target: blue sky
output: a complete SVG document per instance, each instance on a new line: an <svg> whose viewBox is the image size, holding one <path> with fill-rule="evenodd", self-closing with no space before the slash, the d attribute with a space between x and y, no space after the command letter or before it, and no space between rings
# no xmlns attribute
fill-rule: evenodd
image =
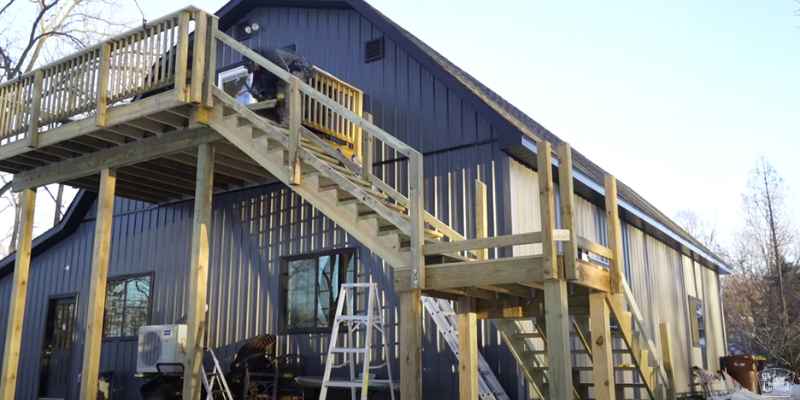
<svg viewBox="0 0 800 400"><path fill-rule="evenodd" d="M476 1L370 0L373 5L629 185L669 215L688 208L718 227L723 239L740 224L741 194L758 157L766 156L787 181L794 220L800 224L800 32L800 3L793 0L746 1L618 1L614 2L535 0ZM171 1L138 0L150 20L190 3L212 12L220 8L225 1ZM122 11L136 21L139 14L131 1Z"/></svg>
<svg viewBox="0 0 800 400"><path fill-rule="evenodd" d="M450 2L373 0L375 6L490 87L639 192L669 215L689 208L718 227L724 237L740 224L741 193L758 157L766 156L784 177L789 187L796 221L800 221L800 29L799 4L794 1L647 1L583 2L507 0L501 3L465 0L455 10Z"/></svg>

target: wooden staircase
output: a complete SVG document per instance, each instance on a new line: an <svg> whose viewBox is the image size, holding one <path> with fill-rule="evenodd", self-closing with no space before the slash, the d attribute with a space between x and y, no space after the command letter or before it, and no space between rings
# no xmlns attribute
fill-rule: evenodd
<svg viewBox="0 0 800 400"><path fill-rule="evenodd" d="M548 391L547 371L548 367L546 346L547 340L542 323L532 319L519 320L509 319L499 319L493 321L504 343L509 349L528 384L531 397L535 399L546 399ZM621 399L630 398L639 398L634 395L630 397L624 397L625 389L646 390L648 395L654 394L656 390L654 386L656 368L646 363L650 362L648 350L643 349L640 344L641 339L635 339L633 347L627 346L628 338L624 329L615 329L612 333L618 340L614 340L613 354L622 361L613 366L617 376L623 376L621 372L634 372L640 379L623 378L614 382L618 392L622 395ZM586 388L595 385L590 377L592 369L591 362L592 356L589 344L577 324L573 322L574 329L571 333L572 353L574 360L584 356L589 364L577 362L572 367L574 374L574 395L576 399L589 399ZM633 363L625 362L627 355Z"/></svg>

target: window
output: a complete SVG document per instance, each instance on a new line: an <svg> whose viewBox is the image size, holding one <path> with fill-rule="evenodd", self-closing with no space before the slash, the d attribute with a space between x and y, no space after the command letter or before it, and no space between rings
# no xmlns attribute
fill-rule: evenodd
<svg viewBox="0 0 800 400"><path fill-rule="evenodd" d="M706 331L704 313L704 307L702 301L696 297L689 296L689 306L690 318L692 341L692 345L701 349L704 368L707 368L706 345Z"/></svg>
<svg viewBox="0 0 800 400"><path fill-rule="evenodd" d="M322 253L284 258L282 263L284 312L284 328L287 333L307 333L328 331L332 323L341 284L355 281L355 253L353 249L343 249Z"/></svg>
<svg viewBox="0 0 800 400"><path fill-rule="evenodd" d="M103 336L107 338L138 336L139 327L149 324L151 311L152 275L142 275L109 280L106 293L106 300Z"/></svg>
<svg viewBox="0 0 800 400"><path fill-rule="evenodd" d="M365 63L369 63L383 59L385 50L384 39L383 37L375 39L366 42L365 47Z"/></svg>

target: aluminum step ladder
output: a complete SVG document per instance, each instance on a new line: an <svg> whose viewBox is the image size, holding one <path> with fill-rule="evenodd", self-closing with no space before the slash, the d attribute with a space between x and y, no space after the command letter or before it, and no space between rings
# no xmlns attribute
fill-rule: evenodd
<svg viewBox="0 0 800 400"><path fill-rule="evenodd" d="M426 296L422 296L422 302L425 308L434 321L454 355L459 359L459 344L456 318L455 313L449 301ZM479 362L478 366L479 382L479 395L481 400L511 400L498 380L483 356L479 352Z"/></svg>
<svg viewBox="0 0 800 400"><path fill-rule="evenodd" d="M207 348L205 352L209 354L212 361L212 369L210 373L206 371L205 365L202 366L202 383L206 393L206 400L214 400L218 399L225 400L234 400L223 371L221 367L218 359L212 349ZM215 392L219 395L215 397Z"/></svg>
<svg viewBox="0 0 800 400"><path fill-rule="evenodd" d="M351 399L355 400L360 389L360 400L368 400L368 390L371 384L382 384L387 385L390 392L391 399L395 400L395 386L392 380L392 375L388 344L385 333L381 307L376 283L352 283L341 285L330 341L320 393L319 400L326 400L329 388L349 388L351 392ZM380 334L386 362L376 365L370 365L372 360L372 351L373 331ZM367 292L367 303L366 314L357 314L355 307L355 301L359 290ZM332 380L331 376L333 368L349 367L349 380ZM370 370L385 368L389 379L385 380L371 379ZM356 374L356 364L360 355L362 359L362 369L360 378ZM360 347L357 342L356 334L360 329L364 331L363 340ZM337 354L341 354L344 359L343 363L335 364ZM344 335L340 335L341 328L345 328Z"/></svg>

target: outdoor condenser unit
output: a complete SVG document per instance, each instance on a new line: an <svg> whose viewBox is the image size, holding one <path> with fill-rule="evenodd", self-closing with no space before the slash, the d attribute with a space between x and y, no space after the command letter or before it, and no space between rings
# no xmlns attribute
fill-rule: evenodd
<svg viewBox="0 0 800 400"><path fill-rule="evenodd" d="M142 326L139 330L138 341L137 364L137 374L146 374L180 370L180 366L175 365L184 363L187 332L187 327L184 323L179 325L160 325ZM161 365L161 371L157 368Z"/></svg>

